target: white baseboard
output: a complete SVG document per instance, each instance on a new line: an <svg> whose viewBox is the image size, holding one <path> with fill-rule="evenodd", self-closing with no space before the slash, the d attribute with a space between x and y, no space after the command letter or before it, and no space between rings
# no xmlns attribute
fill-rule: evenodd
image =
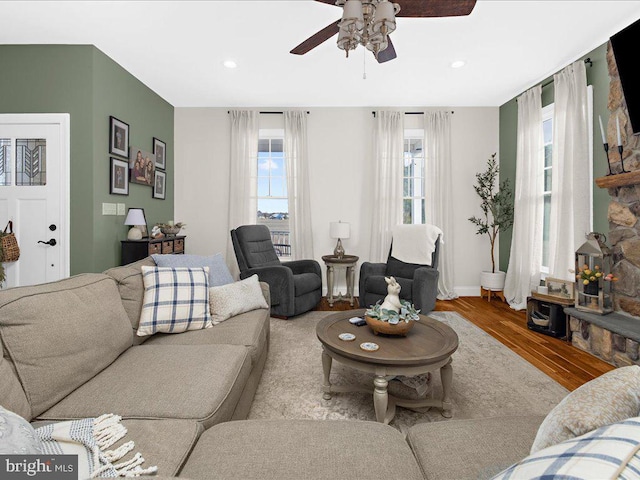
<svg viewBox="0 0 640 480"><path fill-rule="evenodd" d="M461 297L480 297L480 286L478 285L476 286L458 286L454 287L454 291Z"/></svg>

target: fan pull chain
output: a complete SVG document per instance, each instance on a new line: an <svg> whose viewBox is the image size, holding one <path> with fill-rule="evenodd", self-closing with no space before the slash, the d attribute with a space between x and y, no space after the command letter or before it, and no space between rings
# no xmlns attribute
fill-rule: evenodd
<svg viewBox="0 0 640 480"><path fill-rule="evenodd" d="M367 79L366 70L366 56L367 50L365 49L363 49L363 80L365 80Z"/></svg>

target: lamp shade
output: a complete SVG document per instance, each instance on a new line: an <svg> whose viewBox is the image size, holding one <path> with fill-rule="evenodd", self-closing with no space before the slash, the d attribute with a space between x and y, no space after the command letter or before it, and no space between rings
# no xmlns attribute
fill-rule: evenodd
<svg viewBox="0 0 640 480"><path fill-rule="evenodd" d="M131 208L128 212L127 216L125 220L124 225L146 225L146 221L143 210L138 208Z"/></svg>
<svg viewBox="0 0 640 480"><path fill-rule="evenodd" d="M330 234L331 238L338 239L346 239L350 238L350 224L342 222L330 222Z"/></svg>

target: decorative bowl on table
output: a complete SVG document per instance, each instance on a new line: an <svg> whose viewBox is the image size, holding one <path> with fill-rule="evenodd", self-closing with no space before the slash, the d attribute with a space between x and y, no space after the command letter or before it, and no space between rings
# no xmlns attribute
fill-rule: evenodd
<svg viewBox="0 0 640 480"><path fill-rule="evenodd" d="M167 236L173 236L177 235L180 231L181 227L172 226L174 227L161 227L161 232Z"/></svg>
<svg viewBox="0 0 640 480"><path fill-rule="evenodd" d="M396 324L392 324L369 316L365 316L365 321L373 331L375 335L383 334L387 335L404 336L413 328L415 321L404 322L403 320Z"/></svg>

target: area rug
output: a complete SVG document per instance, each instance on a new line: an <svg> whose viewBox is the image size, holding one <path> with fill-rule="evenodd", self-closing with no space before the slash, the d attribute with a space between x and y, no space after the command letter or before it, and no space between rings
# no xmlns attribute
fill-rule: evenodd
<svg viewBox="0 0 640 480"><path fill-rule="evenodd" d="M459 347L453 356L453 379L452 398L454 419L537 414L545 416L569 391L460 315L453 312L432 312L430 316L451 326L459 336ZM271 339L268 359L249 415L250 419L342 419L375 420L372 395L364 393L335 393L330 400L323 400L321 387L323 379L321 356L322 349L315 332L317 323L332 312L311 312L289 320L271 319ZM417 423L447 421L435 407L418 412L398 407L391 425L403 432ZM373 376L355 371L334 361L331 373L331 383L337 385L359 383L370 386ZM430 395L441 398L440 374L433 374Z"/></svg>

